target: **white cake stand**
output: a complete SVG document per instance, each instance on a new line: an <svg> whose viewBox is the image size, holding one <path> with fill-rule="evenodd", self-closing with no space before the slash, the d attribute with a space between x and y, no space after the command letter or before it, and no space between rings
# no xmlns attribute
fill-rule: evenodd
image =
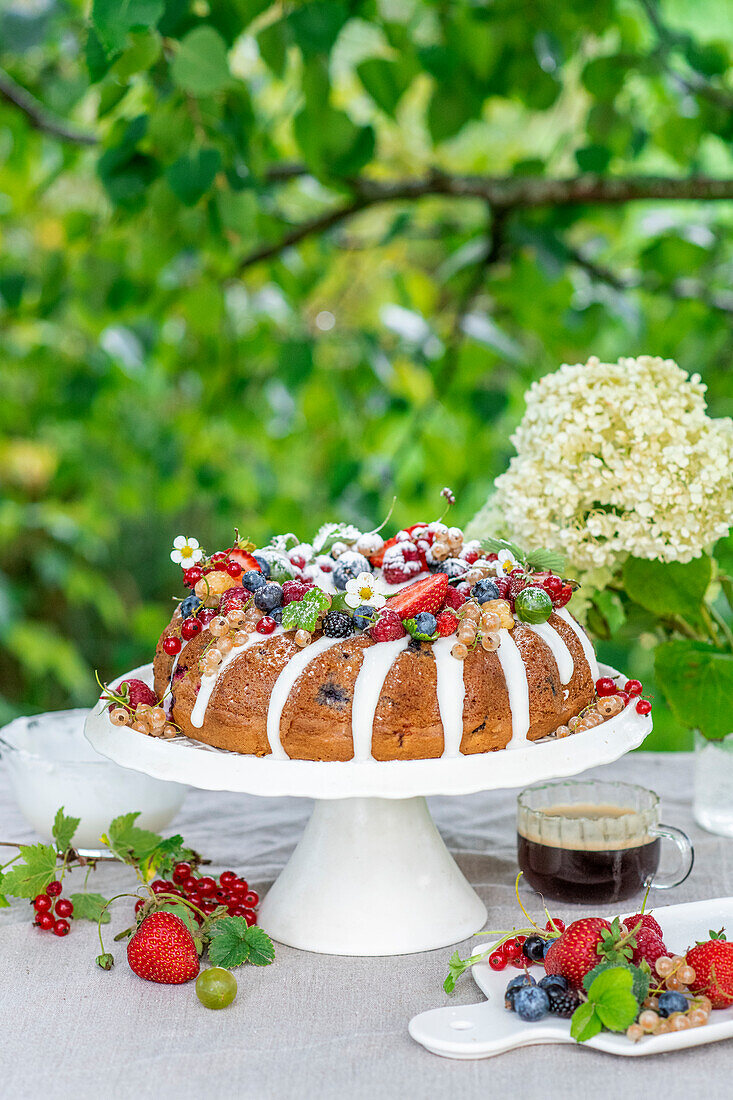
<svg viewBox="0 0 733 1100"><path fill-rule="evenodd" d="M651 718L638 715L632 704L620 715L595 728L560 740L547 739L518 749L446 759L381 762L319 762L258 758L213 748L183 736L170 740L157 739L111 723L101 701L88 716L84 732L96 751L119 764L162 779L210 790L223 790L269 796L301 796L316 799L314 811L291 858L262 902L259 920L274 939L289 946L321 953L362 956L396 955L441 948L467 938L484 926L488 911L456 865L432 821L425 798L434 794L453 795L524 786L538 781L575 774L616 759L641 744L652 728ZM152 665L146 665L120 678L135 676L152 684ZM601 665L602 675L617 675L614 670Z"/></svg>

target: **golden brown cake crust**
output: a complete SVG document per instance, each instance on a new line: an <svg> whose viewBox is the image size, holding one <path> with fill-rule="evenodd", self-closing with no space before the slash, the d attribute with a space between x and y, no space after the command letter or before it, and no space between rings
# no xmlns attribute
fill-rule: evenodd
<svg viewBox="0 0 733 1100"><path fill-rule="evenodd" d="M298 650L291 634L277 634L244 651L221 674L209 700L202 728L193 727L190 718L201 683L199 658L212 639L206 628L182 650L172 682L172 719L187 736L216 747L259 756L268 755L267 716L271 692L280 673ZM375 644L366 634L342 640L316 656L296 681L283 708L280 724L280 741L287 755L296 760L345 761L353 758L351 724L354 687L366 649ZM445 746L438 702L436 663L431 644L412 641L396 658L384 682L373 722L372 755L378 760L403 760L441 757ZM578 637L564 620L553 613L548 621L564 641L574 659L574 672L568 685L562 685L552 650L539 636L518 622L511 634L527 671L530 707L529 741L548 735L594 700L594 680ZM512 719L505 677L497 655L477 647L463 662L465 692L461 752L465 754L483 753L505 748L512 736ZM162 650L162 642L178 623L178 614L159 641L154 663L155 689L160 698L168 689L174 659Z"/></svg>

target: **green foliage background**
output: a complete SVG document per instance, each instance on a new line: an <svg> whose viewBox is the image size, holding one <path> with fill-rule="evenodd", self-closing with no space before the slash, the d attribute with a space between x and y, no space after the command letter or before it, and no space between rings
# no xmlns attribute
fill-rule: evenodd
<svg viewBox="0 0 733 1100"><path fill-rule="evenodd" d="M329 0L270 4L263 0L53 0L8 0L0 14L0 482L0 718L94 700L93 668L106 678L146 660L178 589L167 551L179 531L227 546L234 524L257 541L280 529L307 536L325 519L377 523L397 494L396 524L434 516L444 483L457 492L456 522L468 521L506 464L526 385L561 362L648 352L672 357L707 380L712 413L733 413L731 183L721 200L674 201L679 180L733 177L733 14L714 0L495 1ZM590 203L542 192L544 180L620 181L617 199ZM636 639L619 639L606 654L648 677L652 658ZM670 200L632 201L627 176L668 178ZM677 748L688 742L660 704L654 745ZM497 202L490 185L498 176L512 198ZM395 201L377 201L396 180Z"/></svg>

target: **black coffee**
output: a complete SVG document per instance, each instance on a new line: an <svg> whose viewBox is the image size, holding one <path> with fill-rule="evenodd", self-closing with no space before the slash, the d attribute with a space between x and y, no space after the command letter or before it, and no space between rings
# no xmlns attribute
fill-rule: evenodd
<svg viewBox="0 0 733 1100"><path fill-rule="evenodd" d="M660 840L656 838L644 843L619 849L586 850L562 848L539 843L518 834L518 864L529 884L547 898L567 902L590 904L600 904L621 901L640 892L649 876L658 869L660 854Z"/></svg>

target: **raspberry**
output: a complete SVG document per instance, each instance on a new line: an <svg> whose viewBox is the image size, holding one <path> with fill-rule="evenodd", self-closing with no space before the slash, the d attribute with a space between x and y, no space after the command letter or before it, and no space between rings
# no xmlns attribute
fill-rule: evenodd
<svg viewBox="0 0 733 1100"><path fill-rule="evenodd" d="M439 636L444 637L450 636L457 630L458 622L458 618L453 609L447 609L440 612L437 618L437 624L436 628Z"/></svg>
<svg viewBox="0 0 733 1100"><path fill-rule="evenodd" d="M139 679L124 680L114 689L107 688L102 698L109 703L108 710L116 706L124 707L132 713L141 704L156 706L158 701L154 692L149 686ZM181 647L180 642L176 639L179 650Z"/></svg>
<svg viewBox="0 0 733 1100"><path fill-rule="evenodd" d="M459 591L457 587L449 586L444 601L444 607L458 610L466 601L468 595Z"/></svg>
<svg viewBox="0 0 733 1100"><path fill-rule="evenodd" d="M507 576L494 578L500 593L500 598L507 599L508 597L510 586L510 580Z"/></svg>
<svg viewBox="0 0 733 1100"><path fill-rule="evenodd" d="M637 913L627 918L622 922L625 927L630 930L640 924L643 929L647 929L663 939L663 932L661 927L652 914L648 913L641 914Z"/></svg>
<svg viewBox="0 0 733 1100"><path fill-rule="evenodd" d="M398 639L404 637L407 633L399 616L395 612L388 610L384 610L377 622L370 629L370 633L374 641L379 642L384 642Z"/></svg>
<svg viewBox="0 0 733 1100"><path fill-rule="evenodd" d="M307 591L313 587L313 585L304 583L297 581L286 581L282 586L283 606L295 601L302 600Z"/></svg>
<svg viewBox="0 0 733 1100"><path fill-rule="evenodd" d="M508 598L513 601L520 592L529 585L529 579L526 574L513 572L508 579Z"/></svg>
<svg viewBox="0 0 733 1100"><path fill-rule="evenodd" d="M405 560L400 551L399 555L388 553L385 557L382 568L384 581L389 584L399 584L411 580L422 571L420 560Z"/></svg>

